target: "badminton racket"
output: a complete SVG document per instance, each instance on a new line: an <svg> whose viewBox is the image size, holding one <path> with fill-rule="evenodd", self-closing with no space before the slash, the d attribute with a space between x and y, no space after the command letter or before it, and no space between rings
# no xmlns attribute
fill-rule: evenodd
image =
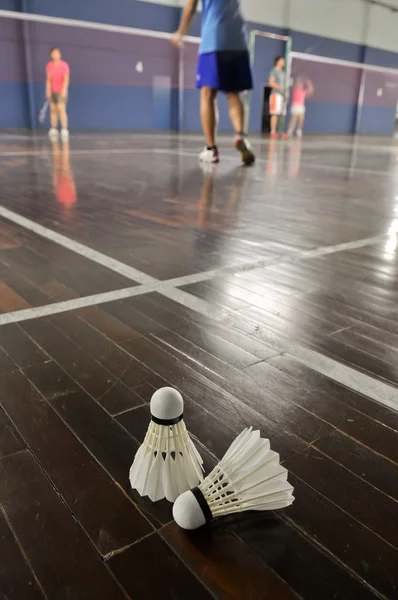
<svg viewBox="0 0 398 600"><path fill-rule="evenodd" d="M38 120L41 125L43 125L46 119L48 109L49 105L49 102L46 100L43 105L38 114Z"/></svg>

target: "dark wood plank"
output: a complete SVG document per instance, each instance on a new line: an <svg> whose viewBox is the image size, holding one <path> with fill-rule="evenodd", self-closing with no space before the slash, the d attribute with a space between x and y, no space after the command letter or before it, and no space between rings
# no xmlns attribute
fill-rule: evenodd
<svg viewBox="0 0 398 600"><path fill-rule="evenodd" d="M235 277L225 279L221 279L215 278L209 283L209 287L216 290L222 290L236 298L245 299L246 303L251 305L267 313L271 313L289 321L294 321L298 323L316 322L321 324L327 322L335 331L351 325L356 322L347 316L331 311L325 312L322 308L316 307L312 304L301 298L278 294L273 294L269 292L269 288L262 289L258 283L259 293L255 293L246 287L245 280L240 280ZM268 269L265 268L263 278L266 285L269 272Z"/></svg>
<svg viewBox="0 0 398 600"><path fill-rule="evenodd" d="M361 347L362 340L350 337L349 343L334 336L323 339L312 339L311 346L315 349L339 361L384 380L391 384L398 385L398 369L396 363L388 362L379 356L372 355L373 345L370 340L367 342Z"/></svg>
<svg viewBox="0 0 398 600"><path fill-rule="evenodd" d="M390 299L381 298L377 296L378 288L371 288L361 281L361 289L353 289L352 285L342 286L340 278L338 288L329 289L328 287L320 288L308 292L304 297L311 302L323 306L327 309L335 310L352 317L360 321L371 322L368 315L371 314L378 318L388 320L393 319L396 311L396 305L394 301Z"/></svg>
<svg viewBox="0 0 398 600"><path fill-rule="evenodd" d="M58 281L74 290L77 294L82 296L134 286L134 282L98 264L94 264L90 260L78 255L71 251L31 233L29 241L29 247L21 247L10 253L7 262L16 271L39 288L50 279ZM56 265L52 259L55 255L57 259Z"/></svg>
<svg viewBox="0 0 398 600"><path fill-rule="evenodd" d="M26 447L17 432L15 428L3 410L0 407L0 458L1 458L10 454L13 454L21 450Z"/></svg>
<svg viewBox="0 0 398 600"><path fill-rule="evenodd" d="M398 414L382 405L328 378L324 375L299 362L289 355L281 355L266 361L306 385L309 390L324 395L329 399L333 398L367 415L373 419L398 432Z"/></svg>
<svg viewBox="0 0 398 600"><path fill-rule="evenodd" d="M298 596L272 570L257 557L226 527L210 531L207 527L194 532L187 532L181 529L174 522L162 529L161 535L196 576L200 578L216 599L235 599L239 598L265 600L295 600Z"/></svg>
<svg viewBox="0 0 398 600"><path fill-rule="evenodd" d="M131 304L136 308L159 322L169 330L176 332L202 349L234 366L242 368L259 361L276 355L277 351L239 334L223 328L216 323L209 327L201 327L196 323L179 315L179 307L176 303L174 314L166 309L159 303L154 300L154 295L150 294L151 298L136 297L131 300ZM161 335L161 331L155 335Z"/></svg>
<svg viewBox="0 0 398 600"><path fill-rule="evenodd" d="M45 401L40 402L28 381L20 372L0 377L1 382L7 379L7 396L1 395L0 402L45 472L52 481L100 553L105 555L136 541L150 532L152 528L117 484L108 477L95 460Z"/></svg>
<svg viewBox="0 0 398 600"><path fill-rule="evenodd" d="M238 288L242 288L258 296L268 296L280 301L283 302L290 297L296 297L302 294L302 291L296 289L290 285L268 279L264 275L266 270L262 269L245 271L231 275L228 279L232 284Z"/></svg>
<svg viewBox="0 0 398 600"><path fill-rule="evenodd" d="M123 350L100 333L84 323L71 313L63 313L50 318L49 322L56 327L61 334L66 336L104 367L118 379L131 389L140 386L144 383L149 383L156 388L164 386L163 380L154 373L145 368L142 364L135 360Z"/></svg>
<svg viewBox="0 0 398 600"><path fill-rule="evenodd" d="M0 538L2 561L0 568L0 592L2 597L6 600L43 600L45 597L41 588L34 574L23 555L18 541L13 535L2 513L0 511ZM1 459L0 461L0 471L1 469Z"/></svg>
<svg viewBox="0 0 398 600"><path fill-rule="evenodd" d="M13 262L5 271L2 277L9 287L20 297L20 301L17 307L9 310L19 310L31 307L32 306L39 306L51 303L52 299L41 286L39 281L37 285L30 280L31 278L35 279L35 269L29 266L25 275L23 275L16 270L15 270ZM40 280L43 281L43 274Z"/></svg>
<svg viewBox="0 0 398 600"><path fill-rule="evenodd" d="M183 286L180 289L188 292L213 304L223 306L233 310L238 310L249 305L250 302L238 298L229 293L226 293L223 289L217 288L213 285L214 280L209 280L208 282L196 283Z"/></svg>
<svg viewBox="0 0 398 600"><path fill-rule="evenodd" d="M239 310L239 314L253 321L264 325L271 330L296 340L306 342L319 337L327 336L341 329L336 325L334 325L325 320L314 317L309 314L307 315L294 313L289 309L285 311L288 316L273 313L254 307Z"/></svg>
<svg viewBox="0 0 398 600"><path fill-rule="evenodd" d="M398 472L397 463L386 459L382 456L374 452L370 449L338 431L336 431L331 434L320 439L314 442L314 446L332 458L337 462L343 465L372 485L386 494L398 500Z"/></svg>
<svg viewBox="0 0 398 600"><path fill-rule="evenodd" d="M265 270L258 270L248 273L248 279L252 278L255 280L259 277L267 286L283 286L283 288L287 288L292 290L292 294L296 295L301 292L304 292L308 290L308 283L302 280L301 278L293 276L289 273L289 275L285 275L278 264L274 266L270 266Z"/></svg>
<svg viewBox="0 0 398 600"><path fill-rule="evenodd" d="M354 348L363 350L375 357L385 362L395 365L398 363L398 350L396 349L398 344L398 336L387 332L383 332L372 327L364 325L358 325L347 330L337 333L332 337L346 345Z"/></svg>
<svg viewBox="0 0 398 600"><path fill-rule="evenodd" d="M136 332L135 338L136 337L150 333L157 333L163 329L164 327L156 321L134 310L128 301L124 301L107 303L102 306L104 310Z"/></svg>
<svg viewBox="0 0 398 600"><path fill-rule="evenodd" d="M356 297L352 298L343 294L334 294L322 289L322 290L306 294L305 297L308 301L326 310L331 310L345 315L354 319L358 322L362 322L385 331L398 334L398 324L394 318L395 306L389 311L386 311L383 317L373 310L373 305L362 301L364 300Z"/></svg>
<svg viewBox="0 0 398 600"><path fill-rule="evenodd" d="M225 420L226 424L237 433L241 432L244 427L255 426L261 430L265 436L272 438L274 447L285 457L298 450L302 450L306 446L296 435L292 435L287 427L282 426L288 421L282 414L277 423L268 417L268 412L264 409L265 396L261 389L256 401L247 398L247 393L239 399L204 377L148 340L140 339L126 344L127 349L136 357L150 368L156 369L157 373L166 379L170 385L175 386L186 397L192 400L211 414ZM310 418L308 427L314 428L308 434L313 440L321 429L324 434L329 433L331 428L318 423L312 424Z"/></svg>
<svg viewBox="0 0 398 600"><path fill-rule="evenodd" d="M4 282L0 281L0 312L10 312L30 308L30 304L29 304L20 296L12 289L7 285Z"/></svg>
<svg viewBox="0 0 398 600"><path fill-rule="evenodd" d="M398 461L398 433L388 428L367 416L330 396L320 395L318 391L313 392L307 385L292 379L290 385L285 381L286 375L279 371L279 377L267 363L260 363L249 367L245 370L261 384L270 386L275 378L279 380L281 385L283 380L286 387L291 393L291 401L326 422L393 460Z"/></svg>
<svg viewBox="0 0 398 600"><path fill-rule="evenodd" d="M274 421L289 430L293 430L304 440L308 442L331 431L331 427L319 419L316 415L310 414L300 406L300 397L296 401L297 391L288 379L264 363L257 363L241 372L229 366L225 363L198 349L192 350L192 344L170 332L166 332L154 338L154 342L162 347L162 342L167 341L163 348L177 359L196 371L209 380L213 382L227 392L234 395L259 413ZM251 369L255 369L257 366L269 370L266 385L259 385L257 381L253 381ZM190 359L194 353L197 358Z"/></svg>
<svg viewBox="0 0 398 600"><path fill-rule="evenodd" d="M324 263L318 266L318 272L315 276L319 277L319 273L321 269L326 276L337 278L338 284L334 290L327 290L327 294L332 293L335 298L356 302L360 308L366 310L370 309L381 316L387 316L395 309L394 302L394 294L377 285L362 280L359 282L354 280L352 272L343 267L338 271Z"/></svg>
<svg viewBox="0 0 398 600"><path fill-rule="evenodd" d="M125 302L160 323L166 328L179 333L185 337L195 335L195 343L202 347L200 340L204 338L215 336L217 339L215 343L220 344L218 337L225 341L259 359L265 359L277 353L274 349L229 327L225 327L213 319L207 318L200 314L156 293L145 294L145 298L137 296ZM157 333L148 331L147 335L151 333ZM204 349L208 349L209 343Z"/></svg>
<svg viewBox="0 0 398 600"><path fill-rule="evenodd" d="M333 461L313 448L308 448L303 455L291 458L286 461L285 465L288 470L371 530L398 550L398 503L368 483L356 476L349 470Z"/></svg>
<svg viewBox="0 0 398 600"><path fill-rule="evenodd" d="M93 600L126 599L124 595L68 510L33 457L26 451L0 459L0 473L1 479L0 504L28 559L47 598L57 600L68 598ZM23 584L23 570L18 574ZM19 599L31 597L20 595ZM8 558L7 564L11 566Z"/></svg>
<svg viewBox="0 0 398 600"><path fill-rule="evenodd" d="M276 348L284 348L287 340L294 340L304 344L338 361L371 374L385 380L391 384L398 385L398 370L395 365L386 362L362 350L346 345L334 337L320 331L309 332L295 326L286 328L282 331L274 330L270 323L259 322L254 314L248 319L242 314L238 320L234 315L224 320L225 324L260 340Z"/></svg>
<svg viewBox="0 0 398 600"><path fill-rule="evenodd" d="M13 324L0 326L0 346L16 365L21 368L29 366L33 364L45 362L45 361L50 359L43 349L39 346L17 325Z"/></svg>
<svg viewBox="0 0 398 600"><path fill-rule="evenodd" d="M288 522L292 522L310 538L315 540L361 580L365 582L375 590L387 598L392 598L396 595L398 588L398 573L395 567L398 560L398 551L394 550L378 536L320 494L290 473L289 480L295 489L295 500L292 506L284 511L284 517Z"/></svg>
<svg viewBox="0 0 398 600"><path fill-rule="evenodd" d="M148 409L141 420L142 428L144 429L142 437L133 439L120 424L111 417L89 396L81 390L79 392L63 395L53 401L52 405L58 414L109 475L132 499L153 525L158 527L172 519L170 503L165 501L154 503L147 498L141 498L138 493L132 491L129 482L129 470L139 446L143 440L150 421L150 414ZM130 412L135 422L140 419L136 409Z"/></svg>
<svg viewBox="0 0 398 600"><path fill-rule="evenodd" d="M351 140L305 140L305 144L266 144L253 140L256 153L267 160L266 169L242 170L222 163L219 169L203 173L189 156L175 156L181 148L193 150L193 138L121 134L74 137L72 150L85 152L71 157L79 202L68 208L55 201L50 160L29 160L38 143L27 136L0 136L2 206L161 280L214 269L213 279L183 288L207 302L208 317L156 292L60 315L0 328L0 399L8 411L0 447L7 461L26 454L25 443L34 453L35 467L50 489L51 507L60 505L69 517L60 529L52 512L39 542L42 517L27 470L9 469L13 477L24 474L24 487L16 487L6 508L16 514L21 500L32 503L31 519L24 530L30 553L40 553L40 542L51 542L31 567L45 569L47 600L71 600L102 596L113 600L112 589L95 595L97 565L79 593L65 587L66 573L82 557L77 569L91 573L79 540L84 539L101 570L108 574L107 559L120 560L120 573L130 598L190 597L190 586L198 597L283 599L285 594L305 600L391 600L397 596L396 508L397 414L284 356L274 359L294 341L393 386L398 386L397 253L395 237L371 239L388 230L395 205L390 183L396 162L395 150L380 139L356 140L354 162ZM184 397L186 425L209 464L213 464L246 425L258 427L287 464L296 490L295 505L274 515L245 513L215 522L195 533L187 534L171 523L160 529L152 544L136 535L151 533L170 519L170 505L148 504L129 490L127 475L131 459L147 428L150 396L164 382L179 388ZM0 221L0 304L5 311L41 305L134 285L131 281L32 232ZM231 153L231 141L219 139L222 155ZM165 152L154 170L151 152ZM8 567L8 556L1 546L0 564ZM344 244L358 240L361 247L345 249ZM11 546L18 537L10 522ZM270 367L252 366L268 359ZM15 600L30 598L23 590ZM27 392L26 376L35 387ZM242 265L236 274L230 265ZM62 548L64 529L67 554Z"/></svg>
<svg viewBox="0 0 398 600"><path fill-rule="evenodd" d="M106 312L106 311L99 307L91 306L93 307L85 307L74 312L74 314L108 337L110 339L115 342L122 342L130 340L139 335L137 332L127 325Z"/></svg>
<svg viewBox="0 0 398 600"><path fill-rule="evenodd" d="M128 387L93 358L83 349L69 339L66 335L46 321L28 321L23 324L24 329L48 352L48 358L51 358L61 366L66 373L91 395L111 414L116 414L141 404L141 402L136 395L131 393Z"/></svg>
<svg viewBox="0 0 398 600"><path fill-rule="evenodd" d="M253 551L297 593L299 597L308 600L333 600L337 598L347 600L371 600L380 599L380 595L370 589L367 585L348 570L332 556L324 551L322 547L310 541L307 536L293 526L279 519L274 520L258 515L234 525L234 530L240 539Z"/></svg>
<svg viewBox="0 0 398 600"><path fill-rule="evenodd" d="M61 396L76 392L81 389L79 385L61 369L60 365L50 360L44 363L33 365L22 370L31 383L38 389L45 399L51 401Z"/></svg>
<svg viewBox="0 0 398 600"><path fill-rule="evenodd" d="M15 363L11 360L2 348L0 348L0 373L9 372L10 372L17 369L17 367Z"/></svg>
<svg viewBox="0 0 398 600"><path fill-rule="evenodd" d="M110 559L107 564L133 600L156 600L161 597L165 600L186 600L188 596L194 600L209 600L213 597L200 582L192 574L173 551L157 534L153 534L120 554Z"/></svg>

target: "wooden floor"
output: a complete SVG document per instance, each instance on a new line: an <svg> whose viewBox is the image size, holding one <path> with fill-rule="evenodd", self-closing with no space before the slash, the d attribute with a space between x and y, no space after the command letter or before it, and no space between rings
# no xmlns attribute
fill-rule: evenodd
<svg viewBox="0 0 398 600"><path fill-rule="evenodd" d="M221 141L221 165L201 169L196 158L201 138L148 135L79 135L64 146L22 135L0 135L0 597L9 600L229 599L250 600L355 600L398 599L398 146L384 140L316 139L254 144L259 159L254 168L241 168L228 139ZM173 523L169 502L152 503L129 490L128 470L149 423L148 403L156 387L173 385L185 396L185 420L210 470L242 428L252 425L268 438L289 471L296 499L292 507L277 513L247 513L219 520L189 535Z"/></svg>

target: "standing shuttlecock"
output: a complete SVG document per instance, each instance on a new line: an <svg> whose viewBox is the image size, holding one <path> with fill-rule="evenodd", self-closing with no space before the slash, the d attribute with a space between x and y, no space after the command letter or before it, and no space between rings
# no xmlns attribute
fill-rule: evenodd
<svg viewBox="0 0 398 600"><path fill-rule="evenodd" d="M196 529L203 525L214 517L239 512L254 510L274 510L289 506L293 501L293 488L287 481L287 470L280 465L279 454L271 450L269 440L260 438L260 431L254 431L250 428L243 431L234 441L220 462L199 486L180 495L173 506L173 516L177 524L184 529Z"/></svg>
<svg viewBox="0 0 398 600"><path fill-rule="evenodd" d="M190 438L183 419L183 400L181 395L176 389L165 387L156 391L151 399L150 408L152 418L144 441L138 450L130 470L130 481L132 488L137 490L141 496L148 496L153 502L166 498L173 503L179 495L203 481L203 461Z"/></svg>

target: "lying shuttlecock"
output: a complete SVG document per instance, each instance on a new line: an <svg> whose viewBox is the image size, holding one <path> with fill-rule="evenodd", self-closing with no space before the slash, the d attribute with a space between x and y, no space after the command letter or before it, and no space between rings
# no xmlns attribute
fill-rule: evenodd
<svg viewBox="0 0 398 600"><path fill-rule="evenodd" d="M260 431L254 431L250 428L243 431L234 441L220 462L198 487L184 493L178 497L173 507L173 516L177 524L184 529L197 529L213 518L223 515L252 510L274 510L289 506L293 501L293 488L287 481L287 470L280 465L279 454L271 450L269 440L260 438Z"/></svg>
<svg viewBox="0 0 398 600"><path fill-rule="evenodd" d="M173 503L179 495L195 486L203 480L203 462L198 452L190 438L183 419L183 400L181 395L176 389L165 387L156 391L151 399L150 408L152 418L144 441L138 450L130 470L130 481L132 488L137 490L141 496L148 496L153 502L165 498Z"/></svg>

